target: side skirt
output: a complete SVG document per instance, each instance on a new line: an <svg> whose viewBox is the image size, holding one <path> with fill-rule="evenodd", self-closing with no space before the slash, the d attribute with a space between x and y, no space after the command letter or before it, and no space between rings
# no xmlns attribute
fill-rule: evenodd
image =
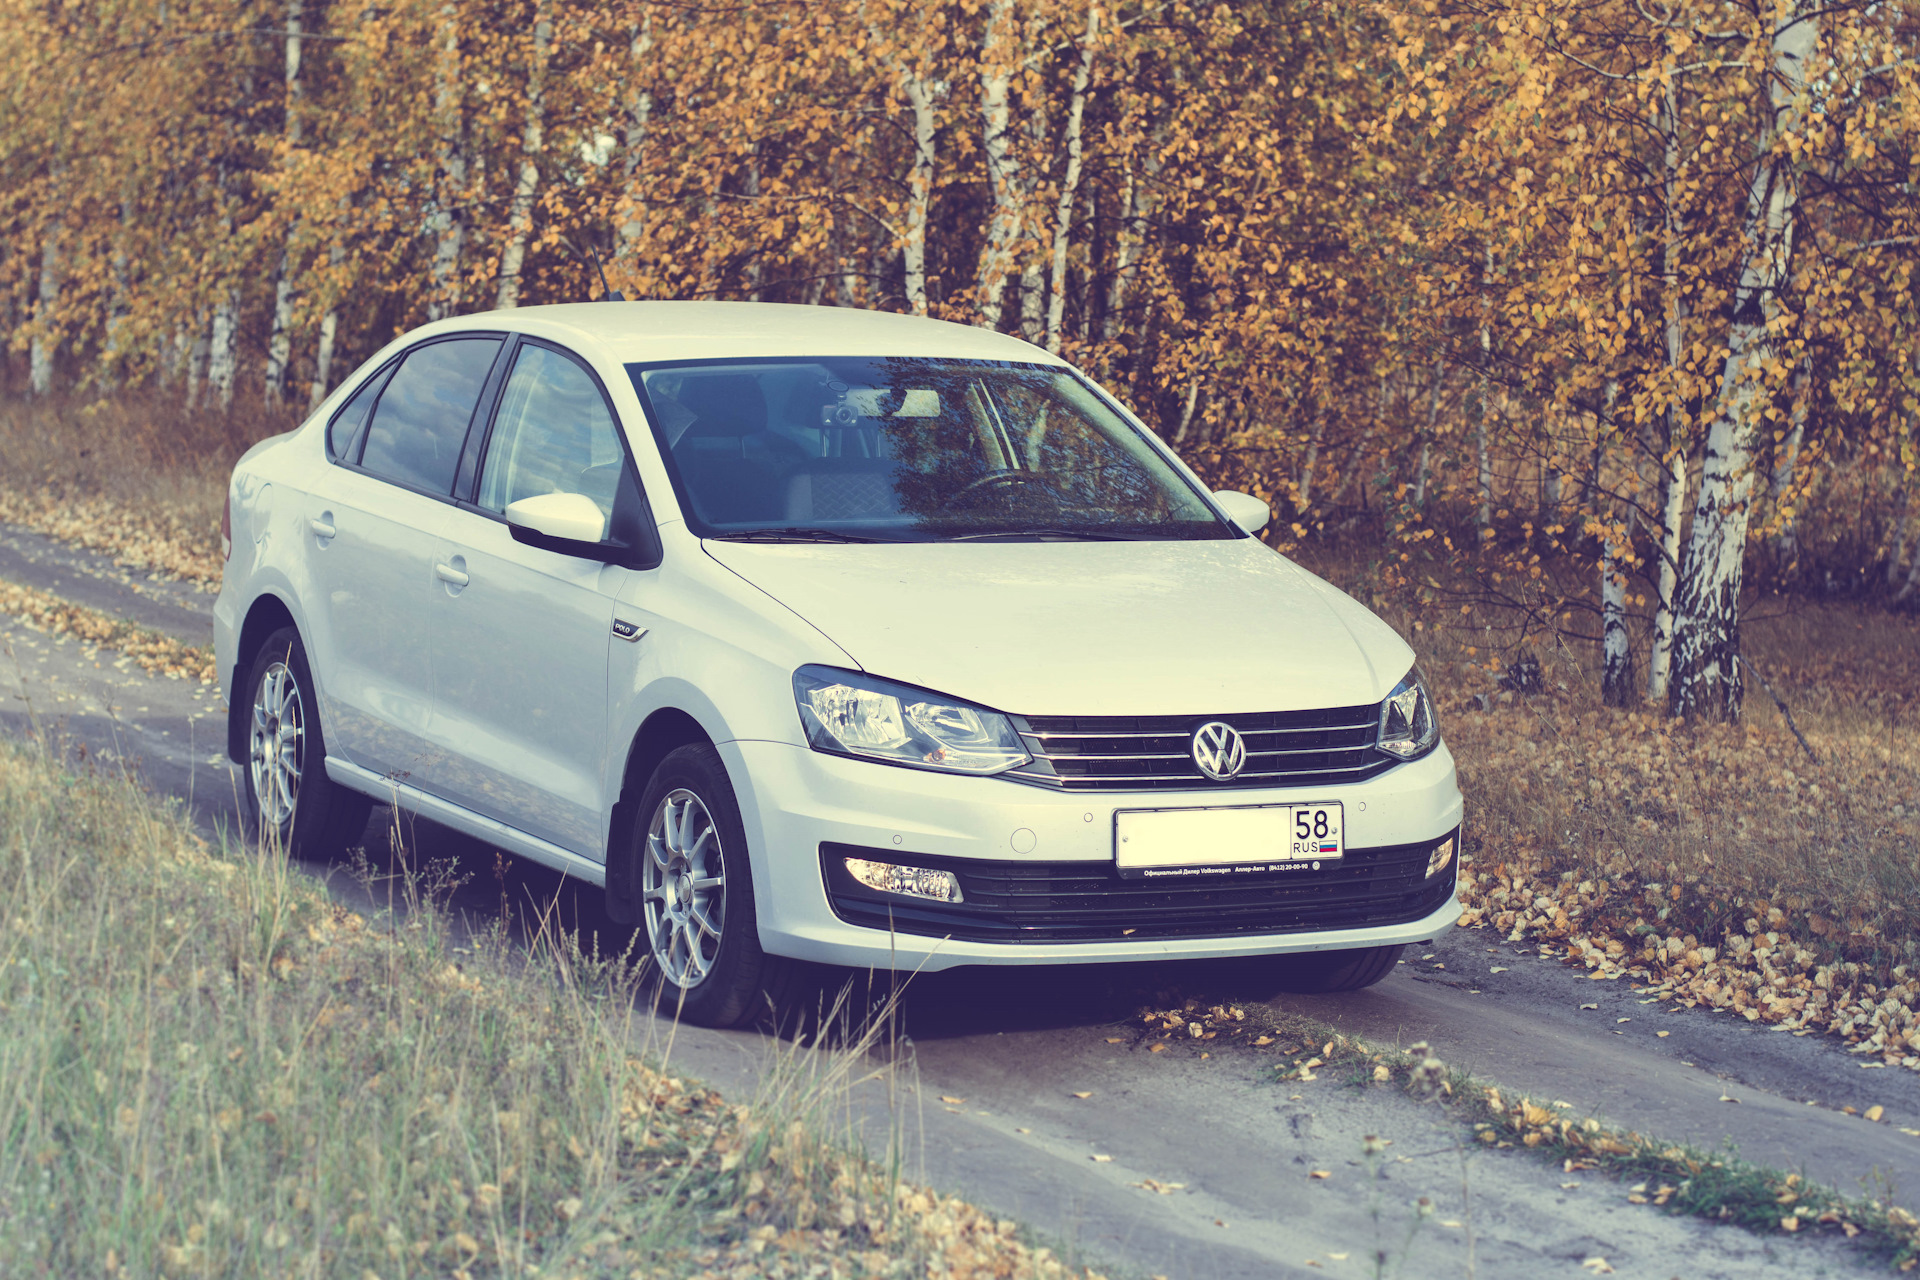
<svg viewBox="0 0 1920 1280"><path fill-rule="evenodd" d="M330 780L381 802L397 804L400 808L595 886L604 887L606 879L605 866L553 844L352 763L328 755L325 766Z"/></svg>

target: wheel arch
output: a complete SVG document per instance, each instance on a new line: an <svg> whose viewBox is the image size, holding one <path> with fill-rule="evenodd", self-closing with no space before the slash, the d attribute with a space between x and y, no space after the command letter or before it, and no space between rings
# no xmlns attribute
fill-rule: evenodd
<svg viewBox="0 0 1920 1280"><path fill-rule="evenodd" d="M677 747L698 743L714 746L715 738L695 716L679 707L668 706L651 712L638 728L628 746L619 799L613 807L607 841L606 904L609 916L618 923L633 924L638 917L633 895L631 867L620 844L620 833L629 827L649 779L662 760Z"/></svg>
<svg viewBox="0 0 1920 1280"><path fill-rule="evenodd" d="M227 731L229 759L238 764L245 764L247 747L247 690L250 682L249 665L258 649L269 635L284 627L298 628L297 621L286 602L270 591L258 597L250 607L240 630L230 697Z"/></svg>

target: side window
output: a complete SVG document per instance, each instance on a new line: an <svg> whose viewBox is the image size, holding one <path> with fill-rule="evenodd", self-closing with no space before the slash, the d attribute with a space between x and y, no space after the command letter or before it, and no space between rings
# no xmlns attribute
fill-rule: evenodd
<svg viewBox="0 0 1920 1280"><path fill-rule="evenodd" d="M328 456L333 460L351 462L355 461L359 445L359 437L381 386L385 382L387 370L383 369L367 380L349 401L336 414L329 424L327 438Z"/></svg>
<svg viewBox="0 0 1920 1280"><path fill-rule="evenodd" d="M478 505L498 513L522 498L553 493L576 493L589 497L611 518L624 459L612 415L593 377L572 360L552 350L528 343L521 346L504 389L482 469Z"/></svg>
<svg viewBox="0 0 1920 1280"><path fill-rule="evenodd" d="M449 494L470 421L501 343L497 336L439 341L416 349L406 356L380 396L367 432L361 465L380 475L434 493Z"/></svg>

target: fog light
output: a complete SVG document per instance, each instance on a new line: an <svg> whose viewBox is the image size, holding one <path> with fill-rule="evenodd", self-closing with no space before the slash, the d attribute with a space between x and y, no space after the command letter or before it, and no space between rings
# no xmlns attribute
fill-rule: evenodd
<svg viewBox="0 0 1920 1280"><path fill-rule="evenodd" d="M892 864L851 857L844 859L849 874L863 885L879 891L949 903L963 902L963 896L956 876L948 871Z"/></svg>
<svg viewBox="0 0 1920 1280"><path fill-rule="evenodd" d="M1455 838L1450 836L1431 851L1426 872L1427 877L1431 878L1447 868L1453 862Z"/></svg>

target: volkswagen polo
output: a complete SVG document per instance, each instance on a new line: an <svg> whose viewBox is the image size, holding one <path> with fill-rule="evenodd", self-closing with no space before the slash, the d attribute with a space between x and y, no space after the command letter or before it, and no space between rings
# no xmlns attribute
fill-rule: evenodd
<svg viewBox="0 0 1920 1280"><path fill-rule="evenodd" d="M1355 989L1383 978L1403 947L1452 924L1461 796L1410 647L1366 608L1257 540L1270 512L1258 498L1208 488L1121 403L1060 358L1010 336L933 320L851 310L755 304L596 302L445 319L406 334L370 359L299 428L250 448L232 472L216 630L218 672L232 710L227 743L262 831L308 857L328 857L359 836L377 799L603 888L611 917L638 927L667 994L697 1022L739 1024L778 1000L802 962L905 969L1297 954L1295 981L1324 990Z"/></svg>

